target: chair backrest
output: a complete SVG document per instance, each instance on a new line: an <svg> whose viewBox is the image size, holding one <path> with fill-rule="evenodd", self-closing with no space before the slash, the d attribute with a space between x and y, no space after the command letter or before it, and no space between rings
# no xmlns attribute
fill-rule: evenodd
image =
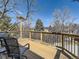
<svg viewBox="0 0 79 59"><path fill-rule="evenodd" d="M0 43L2 48L5 43L4 40L5 37L9 37L11 35L7 32L0 32Z"/></svg>
<svg viewBox="0 0 79 59"><path fill-rule="evenodd" d="M0 37L0 47L4 47L5 43L4 41L4 37Z"/></svg>
<svg viewBox="0 0 79 59"><path fill-rule="evenodd" d="M9 56L13 55L20 54L18 41L17 40L16 38L8 37L4 39L5 45L5 47Z"/></svg>

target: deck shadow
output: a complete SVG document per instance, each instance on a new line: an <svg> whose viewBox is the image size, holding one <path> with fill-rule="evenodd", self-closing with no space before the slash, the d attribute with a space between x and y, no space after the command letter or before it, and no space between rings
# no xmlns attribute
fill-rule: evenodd
<svg viewBox="0 0 79 59"><path fill-rule="evenodd" d="M60 49L57 49L56 55L55 55L54 59L60 59L60 55L62 54L68 58L66 59L74 59L64 51L62 51L60 47L56 47Z"/></svg>
<svg viewBox="0 0 79 59"><path fill-rule="evenodd" d="M45 59L42 57L30 50L29 49L26 53L26 54L28 58L29 59Z"/></svg>
<svg viewBox="0 0 79 59"><path fill-rule="evenodd" d="M57 49L56 55L55 55L54 59L59 59L60 58L61 50Z"/></svg>
<svg viewBox="0 0 79 59"><path fill-rule="evenodd" d="M69 59L74 59L65 52L62 52L63 56L64 55Z"/></svg>
<svg viewBox="0 0 79 59"><path fill-rule="evenodd" d="M35 53L29 49L30 50L28 50L24 53L25 57L26 55L28 59L45 59L39 55ZM20 47L23 45L19 44ZM25 46L25 48L26 48L26 47Z"/></svg>

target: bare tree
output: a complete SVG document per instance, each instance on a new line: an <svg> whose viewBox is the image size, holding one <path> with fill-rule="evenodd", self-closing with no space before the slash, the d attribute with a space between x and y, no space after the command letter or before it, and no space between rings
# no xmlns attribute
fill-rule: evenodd
<svg viewBox="0 0 79 59"><path fill-rule="evenodd" d="M27 22L26 20L27 24L28 23L28 27L31 27L29 25L31 25L31 21L30 21L32 13L34 12L33 8L34 6L35 0L26 0L27 4L27 8L26 17Z"/></svg>
<svg viewBox="0 0 79 59"><path fill-rule="evenodd" d="M16 1L14 2L14 10L15 10L17 17L20 20L20 35L22 37L23 35L22 35L22 32L24 27L23 26L24 22L26 27L24 31L29 28L30 24L29 20L30 20L31 14L34 11L32 9L33 8L33 2L34 2L34 0L23 0L24 2L23 3L26 4L26 15L25 15L26 17L23 17L22 15L20 15L20 13L18 12L19 10L17 10L16 5L17 4ZM28 28L27 28L27 25L28 25ZM25 21L26 21L26 22ZM28 23L28 24L27 24Z"/></svg>
<svg viewBox="0 0 79 59"><path fill-rule="evenodd" d="M71 17L70 12L68 8L65 8L62 12L60 9L56 9L53 14L54 18L54 26L55 30L61 32L59 31L64 32L65 32L65 29L66 31L68 27L66 27L69 23L73 23L72 19L73 20L75 19Z"/></svg>
<svg viewBox="0 0 79 59"><path fill-rule="evenodd" d="M23 0L23 2L26 6L25 9L26 10L25 13L26 13L24 20L22 21L25 22L25 25L28 26L28 29L30 26L31 25L31 19L33 18L31 17L34 11L36 11L34 9L35 0ZM15 3L15 6L14 9L16 9L16 3ZM19 15L17 11L15 11L17 13L17 15ZM26 22L25 22L26 21ZM27 27L26 28L27 28Z"/></svg>
<svg viewBox="0 0 79 59"><path fill-rule="evenodd" d="M0 4L1 6L0 11L2 12L0 18L0 19L4 17L4 16L7 12L11 11L11 6L10 8L11 3L10 0L0 0Z"/></svg>

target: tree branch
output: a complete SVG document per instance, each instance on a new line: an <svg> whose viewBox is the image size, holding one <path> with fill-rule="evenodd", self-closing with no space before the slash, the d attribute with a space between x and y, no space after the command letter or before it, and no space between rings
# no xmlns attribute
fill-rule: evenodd
<svg viewBox="0 0 79 59"><path fill-rule="evenodd" d="M1 19L4 17L5 13L9 11L8 9L7 11L7 6L9 2L9 0L3 0L3 10L2 14L0 18Z"/></svg>

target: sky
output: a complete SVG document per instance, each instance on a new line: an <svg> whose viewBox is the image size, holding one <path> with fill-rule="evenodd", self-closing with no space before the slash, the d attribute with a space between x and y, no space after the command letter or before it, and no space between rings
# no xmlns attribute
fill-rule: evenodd
<svg viewBox="0 0 79 59"><path fill-rule="evenodd" d="M32 27L35 26L36 21L37 19L41 19L45 27L47 27L51 24L52 24L54 19L53 18L53 13L55 9L59 9L63 10L64 8L68 8L70 10L71 14L71 17L72 15L75 19L76 18L76 20L74 20L74 22L79 24L79 3L78 2L74 2L71 0L36 0L34 7L35 11L34 13L33 11L32 18ZM27 8L26 10L26 5L24 1L25 0L20 0L22 1L18 0L15 1L19 4L17 5L21 5L17 7L16 6L17 10L20 10L18 11L21 15L25 16L26 14ZM15 20L15 14L9 14L14 17L13 20L13 22L15 22L14 18ZM17 2L19 1L20 1L20 2Z"/></svg>

